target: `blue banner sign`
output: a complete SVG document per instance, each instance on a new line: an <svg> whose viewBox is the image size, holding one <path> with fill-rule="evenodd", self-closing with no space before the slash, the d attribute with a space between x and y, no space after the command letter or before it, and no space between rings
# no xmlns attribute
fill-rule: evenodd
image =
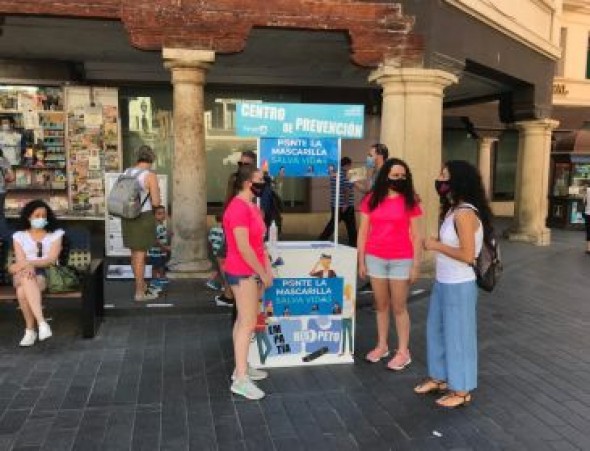
<svg viewBox="0 0 590 451"><path fill-rule="evenodd" d="M258 137L293 137L359 139L363 138L364 116L364 105L312 104L286 104L241 102L237 104L236 123L236 132L237 136Z"/></svg>
<svg viewBox="0 0 590 451"><path fill-rule="evenodd" d="M289 177L327 177L338 168L338 140L331 138L318 139L314 138L260 138L260 158L261 168L273 176L280 174Z"/></svg>
<svg viewBox="0 0 590 451"><path fill-rule="evenodd" d="M323 278L312 277L308 278L275 278L272 286L265 291L264 303L272 302L273 316L329 315L338 315L342 314L343 294L343 278L339 277Z"/></svg>

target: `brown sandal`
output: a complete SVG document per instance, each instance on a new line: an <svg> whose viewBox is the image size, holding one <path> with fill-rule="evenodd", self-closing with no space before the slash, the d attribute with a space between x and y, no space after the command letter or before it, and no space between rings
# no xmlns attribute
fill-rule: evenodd
<svg viewBox="0 0 590 451"><path fill-rule="evenodd" d="M427 378L419 384L414 387L414 393L418 394L441 393L447 390L448 387L446 382L436 380L432 378Z"/></svg>
<svg viewBox="0 0 590 451"><path fill-rule="evenodd" d="M451 409L468 406L472 398L470 393L463 395L457 393L453 391L442 397L436 400L436 404L441 407ZM445 403L450 400L453 399L459 400L457 402Z"/></svg>

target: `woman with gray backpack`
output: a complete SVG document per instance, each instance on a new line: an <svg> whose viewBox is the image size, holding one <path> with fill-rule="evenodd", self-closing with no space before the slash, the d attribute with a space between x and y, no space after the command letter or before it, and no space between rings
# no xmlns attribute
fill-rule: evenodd
<svg viewBox="0 0 590 451"><path fill-rule="evenodd" d="M155 299L159 296L156 291L149 288L144 278L147 251L154 246L156 241L154 209L161 205L160 191L157 176L151 169L155 158L155 153L148 145L142 145L137 152L136 164L124 172L115 183L107 201L107 207L110 214L121 217L123 241L124 245L131 250L131 263L135 281L135 301L146 301Z"/></svg>

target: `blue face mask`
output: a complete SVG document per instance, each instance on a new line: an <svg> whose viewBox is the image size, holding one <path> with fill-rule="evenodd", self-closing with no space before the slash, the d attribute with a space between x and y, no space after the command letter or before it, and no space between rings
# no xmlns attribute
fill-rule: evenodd
<svg viewBox="0 0 590 451"><path fill-rule="evenodd" d="M366 161L366 167L370 169L375 168L375 158L371 156L367 156Z"/></svg>
<svg viewBox="0 0 590 451"><path fill-rule="evenodd" d="M37 229L44 229L47 224L47 219L45 218L35 218L31 220L30 219L31 226L32 228Z"/></svg>

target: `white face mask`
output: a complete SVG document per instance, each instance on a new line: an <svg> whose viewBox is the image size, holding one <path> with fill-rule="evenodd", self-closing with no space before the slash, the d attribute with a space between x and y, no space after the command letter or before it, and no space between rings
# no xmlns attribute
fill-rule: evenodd
<svg viewBox="0 0 590 451"><path fill-rule="evenodd" d="M43 229L47 224L47 219L45 218L35 218L30 220L31 226L32 228L37 229Z"/></svg>

